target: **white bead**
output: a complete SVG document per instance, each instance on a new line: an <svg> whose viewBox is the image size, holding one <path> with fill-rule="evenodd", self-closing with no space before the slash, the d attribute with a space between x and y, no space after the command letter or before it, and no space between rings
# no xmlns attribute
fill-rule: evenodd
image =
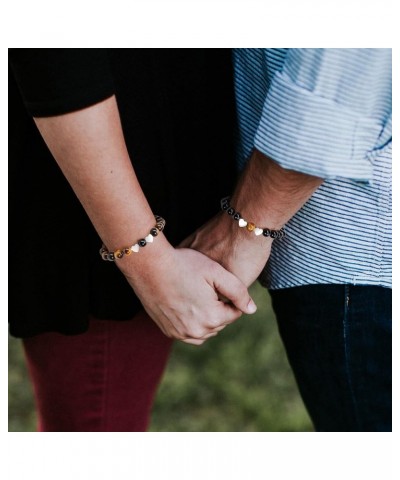
<svg viewBox="0 0 400 480"><path fill-rule="evenodd" d="M148 243L152 243L154 240L154 238L152 234L149 234L149 235L145 237L146 242Z"/></svg>
<svg viewBox="0 0 400 480"><path fill-rule="evenodd" d="M238 223L239 225L239 227L246 227L247 225L247 221L243 220L245 219L240 218Z"/></svg>
<svg viewBox="0 0 400 480"><path fill-rule="evenodd" d="M263 229L256 227L254 230L255 235L258 236L262 234L263 233Z"/></svg>
<svg viewBox="0 0 400 480"><path fill-rule="evenodd" d="M138 253L140 248L139 244L136 244L130 247L130 248L132 251L137 253L137 251Z"/></svg>

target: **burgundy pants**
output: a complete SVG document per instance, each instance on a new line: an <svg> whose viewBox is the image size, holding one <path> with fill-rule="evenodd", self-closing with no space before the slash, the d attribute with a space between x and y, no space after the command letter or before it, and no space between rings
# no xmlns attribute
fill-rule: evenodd
<svg viewBox="0 0 400 480"><path fill-rule="evenodd" d="M46 333L24 340L24 347L30 374L33 384L39 418L38 431L145 431L148 427L153 399L166 364L172 343L145 313L141 312L131 320L122 322L91 319L89 331L81 335L67 336L55 333Z"/></svg>

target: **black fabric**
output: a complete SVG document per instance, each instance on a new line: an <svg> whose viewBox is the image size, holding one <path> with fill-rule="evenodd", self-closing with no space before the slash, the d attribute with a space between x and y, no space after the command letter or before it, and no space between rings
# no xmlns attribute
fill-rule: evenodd
<svg viewBox="0 0 400 480"><path fill-rule="evenodd" d="M55 331L66 334L86 332L89 313L101 318L122 320L130 318L142 307L116 265L101 261L98 252L101 243L87 216L48 150L33 121L32 116L46 116L64 113L89 106L115 93L119 107L126 143L137 175L153 211L167 219L165 235L175 245L219 210L219 198L231 192L236 177L233 150L234 111L232 71L229 49L11 49L9 77L9 290L10 334L17 337L28 337L42 332Z"/></svg>
<svg viewBox="0 0 400 480"><path fill-rule="evenodd" d="M34 116L48 116L61 114L82 108L95 103L111 95L114 91L113 78L106 49L9 49L9 58L15 77L18 82L24 103L30 114Z"/></svg>

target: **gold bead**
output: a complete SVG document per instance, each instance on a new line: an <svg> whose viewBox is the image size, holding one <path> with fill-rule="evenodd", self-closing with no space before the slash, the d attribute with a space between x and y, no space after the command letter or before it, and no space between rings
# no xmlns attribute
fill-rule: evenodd
<svg viewBox="0 0 400 480"><path fill-rule="evenodd" d="M124 254L129 256L132 252L132 250L128 247L127 247L123 249L124 253Z"/></svg>
<svg viewBox="0 0 400 480"><path fill-rule="evenodd" d="M246 227L249 232L250 230L250 232L254 230L255 228L255 224L250 222L251 223L248 223Z"/></svg>
<svg viewBox="0 0 400 480"><path fill-rule="evenodd" d="M114 256L120 259L121 258L122 258L124 254L122 250L121 249L117 249L114 253Z"/></svg>

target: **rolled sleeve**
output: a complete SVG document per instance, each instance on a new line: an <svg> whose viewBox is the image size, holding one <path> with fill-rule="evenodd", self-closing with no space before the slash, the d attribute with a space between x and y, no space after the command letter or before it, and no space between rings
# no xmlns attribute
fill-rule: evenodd
<svg viewBox="0 0 400 480"><path fill-rule="evenodd" d="M378 119L369 116L363 104L363 92L354 93L354 84L349 87L353 74L355 79L362 78L363 86L368 92L368 84L371 79L367 77L360 66L361 62L371 71L371 66L363 58L353 65L349 61L349 53L345 51L347 72L343 75L343 65L332 67L325 61L321 54L314 55L318 63L309 62L307 66L315 88L311 88L304 80L306 74L304 68L300 69L301 81L297 81L294 67L288 72L284 69L274 75L265 101L261 118L256 133L254 143L255 147L278 163L284 168L298 171L324 178L344 177L367 183L372 180L373 170L369 154L376 146L384 125ZM347 87L351 93L345 101L341 101L334 95L323 95L327 92L340 92L337 96L341 99L345 97ZM370 83L370 95L374 95L375 84ZM325 89L321 88L325 82L329 86ZM296 51L299 62L301 57Z"/></svg>

